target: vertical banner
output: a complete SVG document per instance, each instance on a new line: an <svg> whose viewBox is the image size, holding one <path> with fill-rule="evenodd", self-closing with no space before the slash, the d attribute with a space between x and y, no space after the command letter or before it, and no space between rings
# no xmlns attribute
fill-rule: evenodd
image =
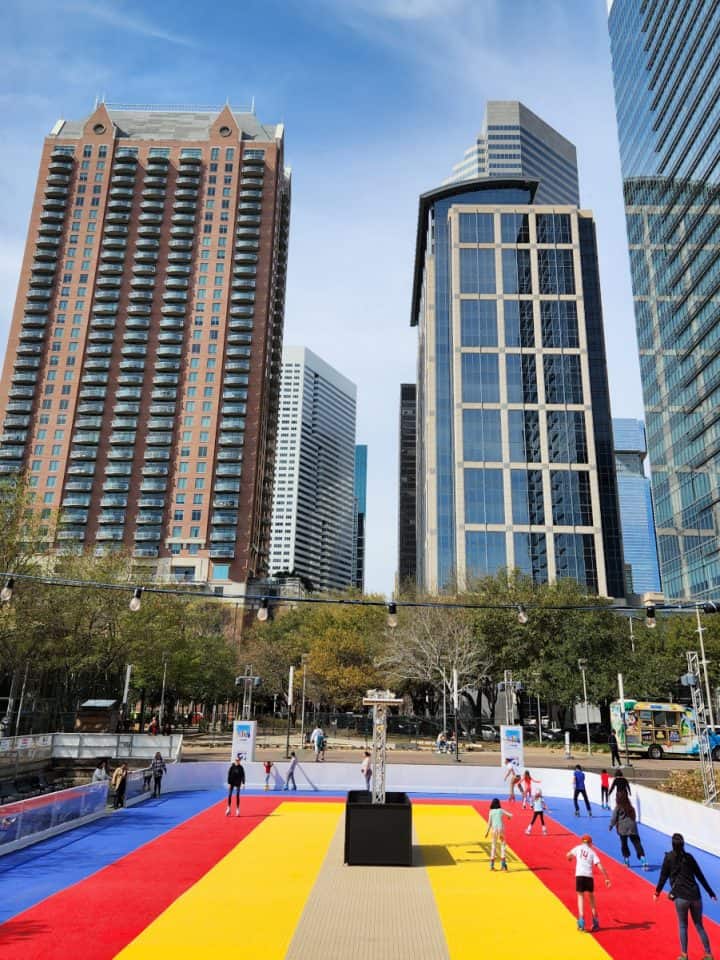
<svg viewBox="0 0 720 960"><path fill-rule="evenodd" d="M511 759L519 767L524 767L524 758L523 729L521 725L500 725L500 738L501 766L504 766L507 759Z"/></svg>
<svg viewBox="0 0 720 960"><path fill-rule="evenodd" d="M256 730L256 721L236 720L233 724L233 732L231 758L231 763L239 752L243 761L254 761Z"/></svg>

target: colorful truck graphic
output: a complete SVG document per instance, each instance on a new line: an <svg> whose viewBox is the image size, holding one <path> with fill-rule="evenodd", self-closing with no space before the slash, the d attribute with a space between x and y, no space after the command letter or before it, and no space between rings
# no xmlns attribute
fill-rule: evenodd
<svg viewBox="0 0 720 960"><path fill-rule="evenodd" d="M621 751L646 754L650 759L661 759L665 754L685 756L697 756L699 752L694 713L690 706L664 702L639 701L625 698L623 710L619 699L610 704L611 725L617 736ZM710 743L713 759L720 762L720 734L710 732Z"/></svg>

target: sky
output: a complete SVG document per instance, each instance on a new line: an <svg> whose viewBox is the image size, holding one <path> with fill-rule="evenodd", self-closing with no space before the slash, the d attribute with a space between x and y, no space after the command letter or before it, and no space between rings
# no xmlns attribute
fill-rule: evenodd
<svg viewBox="0 0 720 960"><path fill-rule="evenodd" d="M59 118L80 119L90 114L97 96L115 104L249 107L253 100L260 121L286 124L286 159L293 177L285 343L307 346L358 386L358 442L368 443L367 591L391 594L397 565L398 428L400 383L415 381L416 330L409 325L418 194L439 185L479 132L486 99L518 99L576 144L578 152L581 205L596 215L613 417L643 417L629 272L607 28L607 0L215 0L210 4L180 0L3 0L0 12L0 127L2 134L0 190L0 351L6 343L43 138Z"/></svg>

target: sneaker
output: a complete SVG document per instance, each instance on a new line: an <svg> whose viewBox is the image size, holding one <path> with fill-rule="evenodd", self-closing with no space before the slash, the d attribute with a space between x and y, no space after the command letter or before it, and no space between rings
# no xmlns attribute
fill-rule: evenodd
<svg viewBox="0 0 720 960"><path fill-rule="evenodd" d="M583 932L585 931L585 922L583 918L578 918L577 923L577 927L578 931Z"/></svg>
<svg viewBox="0 0 720 960"><path fill-rule="evenodd" d="M508 869L506 861L503 858L501 861L501 870L503 871L507 871Z"/></svg>
<svg viewBox="0 0 720 960"><path fill-rule="evenodd" d="M641 865L643 870L645 871L649 870L649 865L645 856L641 857Z"/></svg>
<svg viewBox="0 0 720 960"><path fill-rule="evenodd" d="M543 835L547 836L548 832L546 827L543 827L542 830L542 835Z"/></svg>
<svg viewBox="0 0 720 960"><path fill-rule="evenodd" d="M624 857L623 860L624 864L629 867L630 863L630 861L629 857Z"/></svg>
<svg viewBox="0 0 720 960"><path fill-rule="evenodd" d="M226 816L230 816L231 810L230 806L228 806L226 810Z"/></svg>
<svg viewBox="0 0 720 960"><path fill-rule="evenodd" d="M599 920L597 916L595 916L592 923L591 932L597 932L600 928Z"/></svg>
<svg viewBox="0 0 720 960"><path fill-rule="evenodd" d="M525 831L526 834L529 835L531 834L531 828L532 827L528 826Z"/></svg>
<svg viewBox="0 0 720 960"><path fill-rule="evenodd" d="M575 816L578 817L580 816L580 814L579 810L575 810L574 813Z"/></svg>
<svg viewBox="0 0 720 960"><path fill-rule="evenodd" d="M495 863L494 860L490 860L490 870L493 871L494 871L495 867Z"/></svg>
<svg viewBox="0 0 720 960"><path fill-rule="evenodd" d="M240 815L240 811L239 806L236 810L236 817L239 817Z"/></svg>
<svg viewBox="0 0 720 960"><path fill-rule="evenodd" d="M589 817L592 818L593 815L591 810L589 809L587 812Z"/></svg>

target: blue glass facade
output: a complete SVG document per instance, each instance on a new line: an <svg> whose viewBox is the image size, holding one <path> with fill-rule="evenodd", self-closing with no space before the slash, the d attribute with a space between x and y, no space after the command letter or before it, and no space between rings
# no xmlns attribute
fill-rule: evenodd
<svg viewBox="0 0 720 960"><path fill-rule="evenodd" d="M613 419L613 428L615 447L617 480L625 566L629 569L630 580L628 590L637 594L660 591L660 579L650 480L645 476L644 465L646 454L646 443L644 423L634 419Z"/></svg>
<svg viewBox="0 0 720 960"><path fill-rule="evenodd" d="M679 0L670 4L653 0L614 0L609 22L635 311L662 587L668 599L714 597L720 584L720 515L720 195L720 6L713 0Z"/></svg>
<svg viewBox="0 0 720 960"><path fill-rule="evenodd" d="M468 587L477 577L515 566L540 583L565 575L579 580L589 590L619 597L625 593L594 228L591 218L573 206L538 212L533 203L535 182L487 180L443 188L421 197L412 323L419 326L417 402L417 570L419 587L432 592Z"/></svg>

